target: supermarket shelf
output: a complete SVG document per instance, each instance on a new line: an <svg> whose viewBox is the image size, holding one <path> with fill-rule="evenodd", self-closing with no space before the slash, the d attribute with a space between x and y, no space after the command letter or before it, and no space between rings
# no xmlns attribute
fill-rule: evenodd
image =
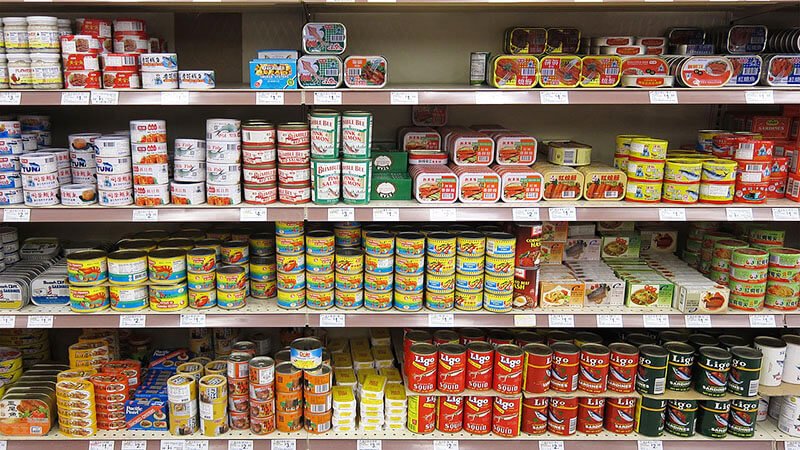
<svg viewBox="0 0 800 450"><path fill-rule="evenodd" d="M783 383L778 386L767 386L759 385L758 390L760 395L768 397L777 396L796 395L800 395L800 385L787 383Z"/></svg>
<svg viewBox="0 0 800 450"><path fill-rule="evenodd" d="M28 220L15 220L29 222L75 222L86 223L93 222L97 223L112 222L195 222L238 222L251 211L265 209L234 206L233 207L169 205L151 208L129 206L125 207L104 207L96 206L78 207L58 206L35 208L24 208L7 207L3 210L25 210L31 211ZM303 206L281 205L271 205L267 217L259 221L290 220L304 220L305 214ZM14 221L8 219L9 215L7 211L3 214L7 221ZM253 220L246 217L244 221Z"/></svg>
<svg viewBox="0 0 800 450"><path fill-rule="evenodd" d="M211 90L147 90L141 89L119 90L96 90L104 96L110 93L118 93L116 99L99 99L96 95L93 100L90 95L82 99L71 97L77 92L86 92L75 90L39 90L17 91L0 91L0 103L7 105L17 104L25 106L39 106L44 105L51 106L68 105L72 106L95 105L107 106L118 105L250 105L264 104L285 105L302 105L303 94L300 90L272 91L257 91L239 86L233 87L222 86ZM13 98L15 93L20 93L20 99ZM193 4L187 0L186 4Z"/></svg>
<svg viewBox="0 0 800 450"><path fill-rule="evenodd" d="M786 312L784 314L785 320L787 327L793 328L800 327L800 313L796 312Z"/></svg>

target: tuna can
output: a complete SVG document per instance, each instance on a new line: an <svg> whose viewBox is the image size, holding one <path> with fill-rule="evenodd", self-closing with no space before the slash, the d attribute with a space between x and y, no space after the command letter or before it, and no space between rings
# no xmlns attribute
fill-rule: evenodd
<svg viewBox="0 0 800 450"><path fill-rule="evenodd" d="M550 387L553 391L569 393L576 391L578 387L578 381L580 352L579 348L573 344L568 342L556 342L550 346L553 350Z"/></svg>
<svg viewBox="0 0 800 450"><path fill-rule="evenodd" d="M682 437L690 437L695 435L696 417L699 402L695 400L670 400L667 402L665 430L670 434Z"/></svg>
<svg viewBox="0 0 800 450"><path fill-rule="evenodd" d="M536 397L532 398L524 398L522 404L522 421L520 427L522 432L531 435L539 435L543 434L547 431L549 400L547 397Z"/></svg>
<svg viewBox="0 0 800 450"><path fill-rule="evenodd" d="M444 344L439 347L439 353L437 369L437 388L439 392L454 394L458 394L464 391L466 384L466 375L467 351L466 347L460 344Z"/></svg>
<svg viewBox="0 0 800 450"><path fill-rule="evenodd" d="M621 434L630 434L634 428L634 421L637 399L634 397L626 397L622 398L607 398L604 413L604 428L612 433Z"/></svg>
<svg viewBox="0 0 800 450"><path fill-rule="evenodd" d="M438 276L452 276L455 272L455 257L437 257L429 256L425 265L426 270L428 274Z"/></svg>
<svg viewBox="0 0 800 450"><path fill-rule="evenodd" d="M725 437L728 430L730 405L728 401L707 400L699 402L698 419L696 428L700 434L708 437L720 439Z"/></svg>
<svg viewBox="0 0 800 450"><path fill-rule="evenodd" d="M480 257L485 255L486 251L486 238L482 233L476 232L465 232L458 234L456 242L456 252L458 256L475 257Z"/></svg>
<svg viewBox="0 0 800 450"><path fill-rule="evenodd" d="M414 433L420 434L433 432L435 427L436 407L437 402L435 396L408 396L408 409L407 426L408 430ZM491 397L478 397L481 399L486 399L488 406L488 414L485 434L489 432L489 425L491 422ZM469 413L465 415L465 422L469 416ZM481 432L483 428L478 428Z"/></svg>
<svg viewBox="0 0 800 450"><path fill-rule="evenodd" d="M367 157L362 159L346 159L341 162L341 177L342 199L345 204L365 204L370 201L370 197L372 181L372 161Z"/></svg>
<svg viewBox="0 0 800 450"><path fill-rule="evenodd" d="M578 403L578 408L577 431L587 434L597 434L602 431L604 422L603 417L605 402L605 398L581 397Z"/></svg>
<svg viewBox="0 0 800 450"><path fill-rule="evenodd" d="M736 346L729 349L732 356L729 374L728 373L727 391L734 394L746 397L752 397L758 395L758 390L762 359L762 353L759 349L743 346Z"/></svg>
<svg viewBox="0 0 800 450"><path fill-rule="evenodd" d="M437 384L437 380L436 373L437 369L438 353L437 349L434 345L425 343L417 343L410 346L404 357L404 368L408 383L408 388L411 392L420 393L431 393L435 391ZM411 416L411 412L409 408L409 417Z"/></svg>
<svg viewBox="0 0 800 450"><path fill-rule="evenodd" d="M161 312L171 312L183 309L188 306L188 291L186 283L182 283L174 285L149 285L149 301L150 309Z"/></svg>
<svg viewBox="0 0 800 450"><path fill-rule="evenodd" d="M641 398L637 404L635 414L635 431L643 436L654 437L662 436L665 426L665 420L666 400L647 397L646 396Z"/></svg>
<svg viewBox="0 0 800 450"><path fill-rule="evenodd" d="M608 378L610 351L608 347L600 344L588 343L580 347L579 373L578 384L580 390L591 393L600 393L605 392ZM602 419L598 422L602 423Z"/></svg>
<svg viewBox="0 0 800 450"><path fill-rule="evenodd" d="M659 346L651 344L646 344L639 347L639 364L636 376L635 386L638 393L656 395L664 393L665 389L667 375L668 355L668 351ZM663 431L663 422L661 428Z"/></svg>
<svg viewBox="0 0 800 450"><path fill-rule="evenodd" d="M730 402L730 407L728 423L728 434L739 437L747 438L754 437L759 405L759 399L732 399Z"/></svg>
<svg viewBox="0 0 800 450"><path fill-rule="evenodd" d="M613 343L608 346L610 351L609 366L608 389L615 392L624 393L633 393L635 388L635 380L639 358L639 354L638 350L635 346L624 343Z"/></svg>
<svg viewBox="0 0 800 450"><path fill-rule="evenodd" d="M692 380L692 369L694 365L694 358L695 352L693 346L680 342L666 342L663 347L669 352L668 368L666 384L667 389L674 391L689 391Z"/></svg>
<svg viewBox="0 0 800 450"><path fill-rule="evenodd" d="M551 397L548 412L547 430L551 433L561 436L566 436L573 435L577 428L578 406L578 397Z"/></svg>
<svg viewBox="0 0 800 450"><path fill-rule="evenodd" d="M143 251L131 250L122 250L110 253L107 258L108 266L108 280L113 284L136 284L147 280L148 276L147 254Z"/></svg>
<svg viewBox="0 0 800 450"><path fill-rule="evenodd" d="M341 146L342 126L342 122L340 112L333 110L314 110L309 113L310 146L312 158L337 159L339 156L339 150Z"/></svg>
<svg viewBox="0 0 800 450"><path fill-rule="evenodd" d="M727 386L728 373L730 369L732 356L728 351L715 347L706 346L699 349L695 378L695 388L698 392L708 396L717 397L723 396L726 392Z"/></svg>
<svg viewBox="0 0 800 450"><path fill-rule="evenodd" d="M423 257L425 253L425 238L422 234L414 232L403 232L397 234L395 239L396 253L397 257L405 257L414 258Z"/></svg>
<svg viewBox="0 0 800 450"><path fill-rule="evenodd" d="M787 355L787 344L781 339L769 336L757 336L754 340L754 347L762 352L763 356L759 384L763 386L779 386L782 381L782 375L786 366L785 362ZM793 364L796 361L788 361Z"/></svg>

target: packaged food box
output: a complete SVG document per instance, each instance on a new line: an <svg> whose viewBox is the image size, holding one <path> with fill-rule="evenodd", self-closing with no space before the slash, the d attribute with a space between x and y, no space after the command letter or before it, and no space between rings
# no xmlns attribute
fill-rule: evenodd
<svg viewBox="0 0 800 450"><path fill-rule="evenodd" d="M582 70L582 62L581 57L574 55L549 55L542 58L540 64L540 85L545 88L570 88L577 87L580 81Z"/></svg>
<svg viewBox="0 0 800 450"><path fill-rule="evenodd" d="M607 233L603 234L602 239L601 255L603 259L612 258L623 259L638 258L640 254L641 244L641 240L638 233L633 232L631 233Z"/></svg>
<svg viewBox="0 0 800 450"><path fill-rule="evenodd" d="M548 162L558 165L573 166L583 166L591 164L591 158L592 146L568 140L550 140L544 142L547 149L547 156Z"/></svg>
<svg viewBox="0 0 800 450"><path fill-rule="evenodd" d="M596 224L591 222L585 223L574 223L569 225L568 229L567 238L570 238L584 236L594 236L596 231Z"/></svg>
<svg viewBox="0 0 800 450"><path fill-rule="evenodd" d="M297 60L289 59L255 59L250 61L250 89L282 90L297 89Z"/></svg>
<svg viewBox="0 0 800 450"><path fill-rule="evenodd" d="M584 187L583 196L586 200L595 201L621 201L625 196L627 181L627 176L620 170L610 167L598 164L590 164L592 165L579 167L576 169L584 175Z"/></svg>
<svg viewBox="0 0 800 450"><path fill-rule="evenodd" d="M563 256L565 248L565 241L543 241L541 247L540 264L552 264L554 265L563 263Z"/></svg>
<svg viewBox="0 0 800 450"><path fill-rule="evenodd" d="M407 173L408 169L408 160L409 154L406 152L398 150L386 151L376 151L372 150L373 175L381 173Z"/></svg>
<svg viewBox="0 0 800 450"><path fill-rule="evenodd" d="M144 400L129 400L125 402L125 411L126 429L131 430L158 431L168 431L168 412L167 403L159 400L154 400L150 401Z"/></svg>
<svg viewBox="0 0 800 450"><path fill-rule="evenodd" d="M678 233L676 230L658 229L645 229L647 228L639 230L641 238L641 252L668 253L674 253L677 248Z"/></svg>
<svg viewBox="0 0 800 450"><path fill-rule="evenodd" d="M623 305L625 298L625 291L626 283L614 277L605 277L598 279L587 275L586 277L578 277L585 285L585 298L584 305L588 306Z"/></svg>
<svg viewBox="0 0 800 450"><path fill-rule="evenodd" d="M373 173L371 192L371 198L378 200L409 200L413 197L411 195L412 189L412 179L405 173Z"/></svg>
<svg viewBox="0 0 800 450"><path fill-rule="evenodd" d="M257 51L257 59L293 59L297 60L300 56L298 50L276 49L263 49Z"/></svg>
<svg viewBox="0 0 800 450"><path fill-rule="evenodd" d="M624 222L620 221L614 222L603 221L599 221L597 224L597 231L601 233L607 232L628 231L634 231L635 227L635 223L630 221L626 221Z"/></svg>
<svg viewBox="0 0 800 450"><path fill-rule="evenodd" d="M763 138L768 140L773 139L783 140L788 139L792 121L790 117L778 116L754 116L748 120L749 128L751 132L761 134Z"/></svg>
<svg viewBox="0 0 800 450"><path fill-rule="evenodd" d="M442 150L441 136L435 129L428 127L401 127L398 132L398 143L400 148L407 151L414 150Z"/></svg>
<svg viewBox="0 0 800 450"><path fill-rule="evenodd" d="M571 280L540 280L540 299L539 303L541 307L582 307L584 303L585 291L585 284L577 279Z"/></svg>
<svg viewBox="0 0 800 450"><path fill-rule="evenodd" d="M568 238L565 245L564 252L564 261L600 260L601 250L601 238L594 236L582 237Z"/></svg>
<svg viewBox="0 0 800 450"><path fill-rule="evenodd" d="M299 58L297 65L297 76L300 87L305 88L337 88L341 86L343 81L343 64L341 59L335 55L306 55Z"/></svg>
<svg viewBox="0 0 800 450"><path fill-rule="evenodd" d="M459 188L459 200L463 203L493 203L498 201L500 196L500 179L499 175L487 167L460 166L456 165L451 162L449 166L452 171L457 175Z"/></svg>
<svg viewBox="0 0 800 450"><path fill-rule="evenodd" d="M624 279L627 283L625 305L632 308L643 307L660 307L667 308L672 307L674 291L674 284L665 279L660 277L654 277L654 279L648 281L634 278Z"/></svg>
<svg viewBox="0 0 800 450"><path fill-rule="evenodd" d="M490 134L495 142L495 148L496 154L495 159L498 165L515 165L528 166L536 162L537 150L537 142L535 138L520 132L510 131L497 131Z"/></svg>
<svg viewBox="0 0 800 450"><path fill-rule="evenodd" d="M432 165L414 165L409 171L413 181L414 197L421 203L453 203L457 200L459 192L458 179L455 173L448 166Z"/></svg>
<svg viewBox="0 0 800 450"><path fill-rule="evenodd" d="M530 168L517 166L499 166L495 164L491 168L500 176L501 184L500 188L501 192L500 197L503 202L535 202L540 200L543 192L543 178L541 174Z"/></svg>
<svg viewBox="0 0 800 450"><path fill-rule="evenodd" d="M347 87L354 88L381 88L385 86L387 81L387 61L384 57L376 55L368 56L350 56L345 59L344 64L344 82Z"/></svg>
<svg viewBox="0 0 800 450"><path fill-rule="evenodd" d="M528 55L499 55L492 58L489 63L486 74L488 84L493 87L504 89L526 89L533 88L537 83L539 79L539 61L536 56Z"/></svg>
<svg viewBox="0 0 800 450"><path fill-rule="evenodd" d="M727 312L730 291L727 287L717 284L707 282L687 283L678 282L675 286L676 291L675 296L675 303L674 307L685 314L710 314L723 313Z"/></svg>
<svg viewBox="0 0 800 450"><path fill-rule="evenodd" d="M177 370L177 366L189 360L191 355L187 349L178 349L174 350L158 349L153 352L154 353L148 366L148 370L159 370L175 372Z"/></svg>
<svg viewBox="0 0 800 450"><path fill-rule="evenodd" d="M345 52L347 41L347 35L346 28L342 23L329 22L327 23L306 23L303 28L302 38L303 52L309 54L341 54Z"/></svg>
<svg viewBox="0 0 800 450"><path fill-rule="evenodd" d="M434 127L439 127L447 125L447 106L443 105L414 105L412 108L412 122L415 126Z"/></svg>
<svg viewBox="0 0 800 450"><path fill-rule="evenodd" d="M584 180L583 174L572 168L567 166L561 166L542 162L532 165L533 169L542 174L544 181L544 187L543 198L546 200L579 200L582 195Z"/></svg>
<svg viewBox="0 0 800 450"><path fill-rule="evenodd" d="M550 221L544 221L542 227L543 227L542 238L543 241L557 241L564 242L568 237L570 226L569 222L563 221L558 222Z"/></svg>

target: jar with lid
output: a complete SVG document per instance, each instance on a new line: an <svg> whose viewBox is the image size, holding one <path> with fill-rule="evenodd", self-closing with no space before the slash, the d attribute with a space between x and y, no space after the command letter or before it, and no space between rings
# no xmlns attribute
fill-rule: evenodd
<svg viewBox="0 0 800 450"><path fill-rule="evenodd" d="M31 54L32 83L34 89L61 89L63 86L63 81L59 54L44 53Z"/></svg>
<svg viewBox="0 0 800 450"><path fill-rule="evenodd" d="M7 56L8 61L7 68L8 66L9 85L11 89L32 89L32 72L30 55L26 53L9 53Z"/></svg>
<svg viewBox="0 0 800 450"><path fill-rule="evenodd" d="M28 46L31 52L58 53L60 49L60 38L58 32L57 17L47 16L27 16Z"/></svg>
<svg viewBox="0 0 800 450"><path fill-rule="evenodd" d="M8 74L7 59L5 54L0 54L0 89L9 89L9 79Z"/></svg>
<svg viewBox="0 0 800 450"><path fill-rule="evenodd" d="M28 37L27 20L23 17L4 17L3 22L4 27L3 30L4 39L7 53L28 53Z"/></svg>
<svg viewBox="0 0 800 450"><path fill-rule="evenodd" d="M58 19L57 22L58 33L59 37L66 35L73 34L71 23L70 19Z"/></svg>

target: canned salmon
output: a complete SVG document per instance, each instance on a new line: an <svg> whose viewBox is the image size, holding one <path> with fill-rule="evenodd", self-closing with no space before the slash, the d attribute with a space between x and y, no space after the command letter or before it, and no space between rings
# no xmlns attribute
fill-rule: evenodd
<svg viewBox="0 0 800 450"><path fill-rule="evenodd" d="M637 401L636 397L627 397L623 398L607 398L604 414L604 428L612 433L621 434L630 434L634 428L634 420Z"/></svg>
<svg viewBox="0 0 800 450"><path fill-rule="evenodd" d="M578 397L551 397L549 403L547 429L551 433L562 436L568 436L574 434L577 428L578 404Z"/></svg>
<svg viewBox="0 0 800 450"><path fill-rule="evenodd" d="M507 395L520 393L522 391L523 373L523 361L526 353L519 347L514 345L503 344L505 345L498 345L495 350L495 359L493 371L493 381L492 386L495 391Z"/></svg>
<svg viewBox="0 0 800 450"><path fill-rule="evenodd" d="M404 357L405 361L404 366L408 383L408 389L413 392L424 393L431 393L436 389L437 383L436 378L437 364L439 353L434 345L423 343L417 343L410 346Z"/></svg>
<svg viewBox="0 0 800 450"><path fill-rule="evenodd" d="M560 392L573 392L577 390L578 386L578 378L580 354L579 348L573 344L568 342L557 342L551 345L553 351L550 386L552 390Z"/></svg>
<svg viewBox="0 0 800 450"><path fill-rule="evenodd" d="M407 400L408 402L407 429L413 433L423 434L432 432L435 428L436 408L436 397L432 396L409 396ZM491 421L491 412L489 414L489 421Z"/></svg>

